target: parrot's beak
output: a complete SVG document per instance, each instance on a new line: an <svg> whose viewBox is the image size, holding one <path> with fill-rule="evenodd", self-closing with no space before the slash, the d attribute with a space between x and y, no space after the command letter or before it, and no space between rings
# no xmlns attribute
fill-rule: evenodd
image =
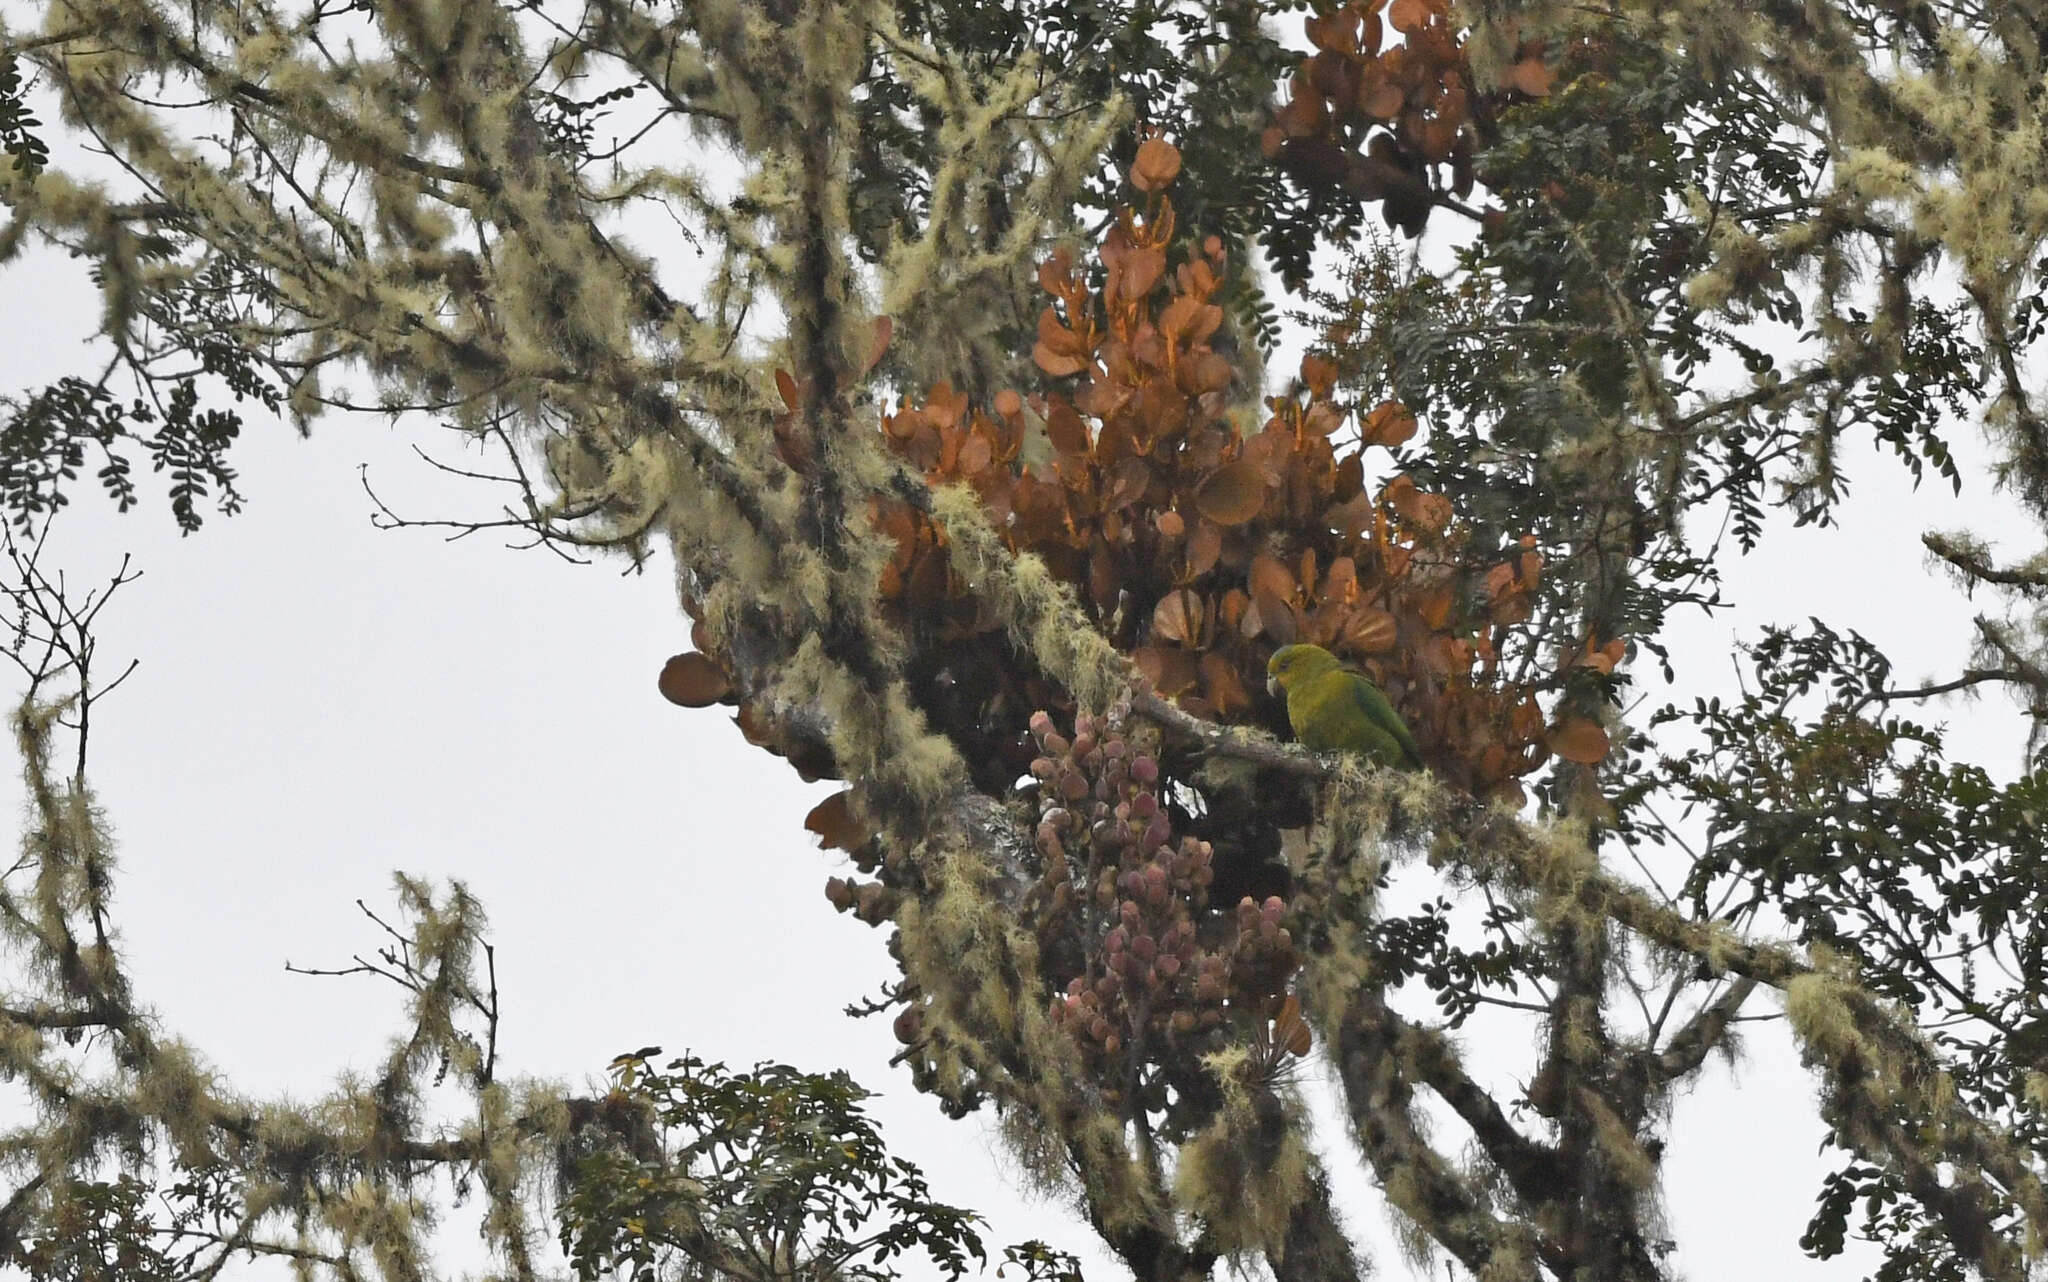
<svg viewBox="0 0 2048 1282"><path fill-rule="evenodd" d="M1269 675L1266 685L1267 690L1270 696L1277 698L1281 696L1281 686L1276 676Z"/></svg>

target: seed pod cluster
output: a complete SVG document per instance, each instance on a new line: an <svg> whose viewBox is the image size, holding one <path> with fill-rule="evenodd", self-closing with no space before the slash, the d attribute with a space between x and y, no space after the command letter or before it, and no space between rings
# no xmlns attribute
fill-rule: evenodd
<svg viewBox="0 0 2048 1282"><path fill-rule="evenodd" d="M1177 833L1170 782L1162 779L1157 758L1117 706L1103 718L1077 714L1071 736L1061 733L1048 712L1034 714L1030 731L1040 754L1030 764L1040 806L1035 845L1041 859L1041 932L1078 940L1079 948L1049 947L1045 956L1073 958L1069 973L1047 976L1062 987L1050 1003L1050 1016L1094 1055L1128 1068L1130 1054L1173 1075L1184 1071L1196 1058L1168 1050L1217 1033L1237 1013L1264 1012L1280 994L1299 962L1283 923L1287 905L1276 896L1260 904L1246 898L1231 915L1210 908L1207 891L1214 879L1214 848L1191 834Z"/></svg>

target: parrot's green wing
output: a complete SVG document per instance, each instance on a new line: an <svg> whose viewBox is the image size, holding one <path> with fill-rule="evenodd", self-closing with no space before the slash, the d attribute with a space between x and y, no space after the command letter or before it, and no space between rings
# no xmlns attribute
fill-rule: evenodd
<svg viewBox="0 0 2048 1282"><path fill-rule="evenodd" d="M1422 764L1418 744L1383 692L1368 679L1361 675L1347 672L1352 698L1371 724L1388 736L1398 745L1402 762L1389 761L1385 764L1404 764L1416 768Z"/></svg>
<svg viewBox="0 0 2048 1282"><path fill-rule="evenodd" d="M1386 766L1420 766L1419 752L1411 735L1381 691L1362 675L1352 671L1332 668L1319 674L1291 682L1288 694L1288 712L1297 740L1316 751L1339 751L1359 754Z"/></svg>

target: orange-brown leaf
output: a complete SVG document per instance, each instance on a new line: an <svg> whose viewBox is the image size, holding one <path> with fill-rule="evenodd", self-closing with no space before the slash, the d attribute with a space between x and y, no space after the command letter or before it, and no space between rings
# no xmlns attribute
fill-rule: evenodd
<svg viewBox="0 0 2048 1282"><path fill-rule="evenodd" d="M1388 487L1386 501L1407 525L1433 536L1442 534L1449 524L1453 514L1452 505L1446 496L1420 491L1406 475L1396 478Z"/></svg>
<svg viewBox="0 0 2048 1282"><path fill-rule="evenodd" d="M1187 567L1190 574L1196 576L1204 574L1214 567L1220 557L1223 539L1221 529L1207 520L1198 523L1189 540L1187 551Z"/></svg>
<svg viewBox="0 0 2048 1282"><path fill-rule="evenodd" d="M865 845L873 834L853 814L850 790L843 790L829 796L810 810L805 819L804 828L818 836L822 847L852 852Z"/></svg>
<svg viewBox="0 0 2048 1282"><path fill-rule="evenodd" d="M1582 717L1570 717L1549 731L1546 740L1551 750L1564 759L1586 765L1596 765L1608 755L1611 746L1607 731L1596 722Z"/></svg>
<svg viewBox="0 0 2048 1282"><path fill-rule="evenodd" d="M872 370L880 361L885 353L893 333L893 322L889 316L877 316L874 321L870 347L865 361L864 372Z"/></svg>
<svg viewBox="0 0 2048 1282"><path fill-rule="evenodd" d="M1158 693L1165 698L1174 698L1192 687L1197 679L1197 665L1194 653L1185 649L1144 646L1132 651L1132 660Z"/></svg>
<svg viewBox="0 0 2048 1282"><path fill-rule="evenodd" d="M1304 355L1301 365L1301 377L1315 400L1325 400L1330 397L1334 388L1338 372L1335 362L1326 356L1312 352Z"/></svg>
<svg viewBox="0 0 2048 1282"><path fill-rule="evenodd" d="M1311 1049L1313 1042L1311 1030L1305 1022L1296 1022L1287 1032L1283 1046L1292 1056L1305 1057Z"/></svg>
<svg viewBox="0 0 2048 1282"><path fill-rule="evenodd" d="M686 652L672 657L664 664L658 679L658 689L663 696L673 703L692 708L709 706L727 697L732 691L732 686L724 671L710 657L698 652Z"/></svg>
<svg viewBox="0 0 2048 1282"><path fill-rule="evenodd" d="M1170 592L1160 599L1153 612L1152 633L1155 640L1184 644L1194 644L1198 639L1201 631L1203 608L1201 598L1191 591L1183 589Z"/></svg>
<svg viewBox="0 0 2048 1282"><path fill-rule="evenodd" d="M951 427L959 423L968 408L968 400L964 393L955 390L949 380L942 380L932 386L927 396L926 411L935 423L943 427Z"/></svg>
<svg viewBox="0 0 2048 1282"><path fill-rule="evenodd" d="M1292 598L1297 588L1297 576L1284 562L1269 553L1261 552L1254 557L1248 573L1247 587L1255 595L1261 592L1269 593L1282 599Z"/></svg>
<svg viewBox="0 0 2048 1282"><path fill-rule="evenodd" d="M1302 424L1304 431L1317 436L1328 437L1342 425L1344 414L1336 405L1329 401L1319 400L1311 404L1303 417Z"/></svg>
<svg viewBox="0 0 2048 1282"><path fill-rule="evenodd" d="M1447 588L1438 588L1421 595L1414 604L1417 614L1429 628L1439 630L1445 627L1448 622L1454 603L1452 592Z"/></svg>
<svg viewBox="0 0 2048 1282"><path fill-rule="evenodd" d="M1398 634L1398 626L1392 614L1377 607L1359 606L1351 613L1342 632L1342 641L1345 647L1357 653L1369 654L1386 652L1394 647Z"/></svg>
<svg viewBox="0 0 2048 1282"><path fill-rule="evenodd" d="M1325 521L1334 529L1348 537L1356 537L1372 527L1374 510L1371 498L1360 491L1344 502L1332 505L1325 515Z"/></svg>
<svg viewBox="0 0 2048 1282"><path fill-rule="evenodd" d="M1300 1057L1307 1054L1312 1044L1311 1030L1302 1015L1298 998L1290 993L1283 1003L1273 1022L1273 1041L1291 1054Z"/></svg>
<svg viewBox="0 0 2048 1282"><path fill-rule="evenodd" d="M1149 194L1159 191L1171 183L1181 168L1181 157L1178 149L1163 139L1152 137L1140 145L1129 175L1132 185Z"/></svg>
<svg viewBox="0 0 2048 1282"><path fill-rule="evenodd" d="M1061 397L1052 397L1049 403L1045 423L1048 437L1055 450L1061 454L1078 456L1087 452L1091 444L1088 431L1082 419L1070 403Z"/></svg>
<svg viewBox="0 0 2048 1282"><path fill-rule="evenodd" d="M1112 509L1140 501L1150 487L1154 478L1152 470L1143 458L1133 455L1120 461L1112 473L1110 491L1105 500L1105 506Z"/></svg>
<svg viewBox="0 0 2048 1282"><path fill-rule="evenodd" d="M775 380L780 396L788 410L793 411L798 410L800 403L798 386L789 372L778 368L775 372Z"/></svg>
<svg viewBox="0 0 2048 1282"><path fill-rule="evenodd" d="M992 443L985 433L977 429L970 431L960 447L956 462L959 473L965 476L974 476L986 470L993 461L995 451Z"/></svg>
<svg viewBox="0 0 2048 1282"><path fill-rule="evenodd" d="M1406 101L1405 92L1399 84L1383 78L1376 81L1367 81L1360 91L1359 108L1361 112L1378 120L1392 120L1399 115Z"/></svg>
<svg viewBox="0 0 2048 1282"><path fill-rule="evenodd" d="M1229 717L1248 708L1251 702L1236 665L1220 652L1210 651L1203 654L1199 662L1199 668L1206 700L1220 717Z"/></svg>
<svg viewBox="0 0 2048 1282"><path fill-rule="evenodd" d="M1388 400L1375 407L1366 417L1362 426L1363 443L1391 448L1404 443L1415 435L1418 425L1414 414L1398 401Z"/></svg>
<svg viewBox="0 0 2048 1282"><path fill-rule="evenodd" d="M1214 351L1206 351L1198 356L1183 360L1179 367L1179 376L1182 387L1191 394L1198 395L1222 390L1228 387L1235 377L1235 371L1227 359Z"/></svg>
<svg viewBox="0 0 2048 1282"><path fill-rule="evenodd" d="M1576 660L1576 666L1588 667L1605 675L1611 674L1626 655L1626 643L1617 637L1599 648L1594 645L1593 639L1589 636L1585 644L1584 651Z"/></svg>
<svg viewBox="0 0 2048 1282"><path fill-rule="evenodd" d="M1042 309L1038 322L1037 331L1039 343L1062 355L1070 355L1078 359L1086 355L1087 349L1081 335L1061 320L1053 307L1049 306Z"/></svg>
<svg viewBox="0 0 2048 1282"><path fill-rule="evenodd" d="M1195 494L1196 507L1203 515L1220 526L1233 526L1243 524L1255 518L1264 507L1266 491L1264 478L1257 467L1241 459L1223 465L1201 482Z"/></svg>
<svg viewBox="0 0 2048 1282"><path fill-rule="evenodd" d="M1206 303L1191 295L1182 295L1174 298L1160 314L1157 325L1163 333L1188 345L1202 342L1215 332L1222 320L1222 311L1219 305Z"/></svg>
<svg viewBox="0 0 2048 1282"><path fill-rule="evenodd" d="M1148 296L1163 274L1166 263L1164 250L1156 247L1149 247L1131 252L1123 261L1121 273L1118 278L1117 301L1139 300Z"/></svg>
<svg viewBox="0 0 2048 1282"><path fill-rule="evenodd" d="M1087 365L1081 358L1062 353L1041 342L1034 346L1032 355L1036 364L1048 374L1057 377L1080 373Z"/></svg>
<svg viewBox="0 0 2048 1282"><path fill-rule="evenodd" d="M1356 563L1352 557L1341 556L1334 559L1325 574L1317 592L1319 600L1340 602L1352 600L1358 592Z"/></svg>
<svg viewBox="0 0 2048 1282"><path fill-rule="evenodd" d="M1059 295L1070 280L1072 263L1071 254L1066 248L1055 249L1049 258L1041 263L1037 271L1038 283L1049 293Z"/></svg>
<svg viewBox="0 0 2048 1282"><path fill-rule="evenodd" d="M1422 30L1427 24L1431 15L1431 7L1426 0L1393 0L1387 11L1388 21L1397 31L1412 35Z"/></svg>
<svg viewBox="0 0 2048 1282"><path fill-rule="evenodd" d="M1240 627L1252 635L1262 633L1279 645L1290 645L1299 639L1300 633L1298 621L1291 605L1281 597L1267 591L1258 591L1253 594L1253 603L1247 610Z"/></svg>
<svg viewBox="0 0 2048 1282"><path fill-rule="evenodd" d="M1555 75L1539 53L1524 58L1510 66L1506 79L1511 87L1529 97L1540 98L1548 96L1555 81Z"/></svg>

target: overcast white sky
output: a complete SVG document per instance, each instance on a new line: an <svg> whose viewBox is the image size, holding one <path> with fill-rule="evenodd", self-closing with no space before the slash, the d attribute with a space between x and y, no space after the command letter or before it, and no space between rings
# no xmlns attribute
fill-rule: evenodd
<svg viewBox="0 0 2048 1282"><path fill-rule="evenodd" d="M375 942L352 900L387 908L390 869L465 880L491 911L504 1004L501 1061L512 1072L574 1079L597 1075L611 1055L652 1042L736 1064L776 1058L813 1070L843 1067L881 1096L872 1105L894 1150L926 1167L937 1195L984 1212L992 1244L1039 1236L1085 1256L1093 1279L1123 1277L1071 1215L1023 1194L982 1122L948 1123L886 1061L895 1048L886 1020L849 1021L839 1011L893 976L880 935L830 910L821 885L843 862L807 842L800 819L828 785L805 786L778 760L747 746L722 711L672 708L653 689L660 662L687 642L663 561L638 578L505 548L485 536L449 546L430 533L373 531L357 465L400 510L419 517L490 513L494 494L431 472L408 451L417 442L458 461L424 424L330 417L309 442L257 415L236 454L250 508L180 540L150 476L142 510L121 518L82 485L48 559L82 582L109 574L126 551L144 573L103 617L102 650L142 666L96 713L91 774L120 838L119 922L139 993L246 1093L313 1095L343 1069L374 1066L398 1013L398 993L373 981L295 978L284 964L333 965ZM1731 687L1730 647L1762 623L1817 615L1875 638L1907 675L1948 671L1964 656L1971 606L1923 565L1920 532L1965 523L2025 547L2024 523L1973 469L1961 500L1932 485L1915 492L1891 462L1863 463L1842 529L1786 531L1764 559L1730 566L1731 615L1681 621L1674 640L1685 693ZM1687 1277L1861 1276L1857 1259L1815 1266L1796 1247L1822 1171L1809 1081L1775 1026L1758 1026L1740 1070L1717 1065L1678 1109L1666 1165L1678 1266ZM0 274L0 390L17 391L84 368L98 304L77 264L43 252ZM1943 706L1955 751L2009 774L2021 742L2018 718L1996 701ZM1341 1183L1352 1225L1390 1279L1408 1276L1377 1199L1354 1174ZM1480 1064L1518 1060L1527 1048L1483 1027L1465 1037ZM1357 1165L1334 1126L1322 1142L1340 1173ZM16 813L20 787L9 776L0 813ZM1652 705L1668 694L1646 668Z"/></svg>

